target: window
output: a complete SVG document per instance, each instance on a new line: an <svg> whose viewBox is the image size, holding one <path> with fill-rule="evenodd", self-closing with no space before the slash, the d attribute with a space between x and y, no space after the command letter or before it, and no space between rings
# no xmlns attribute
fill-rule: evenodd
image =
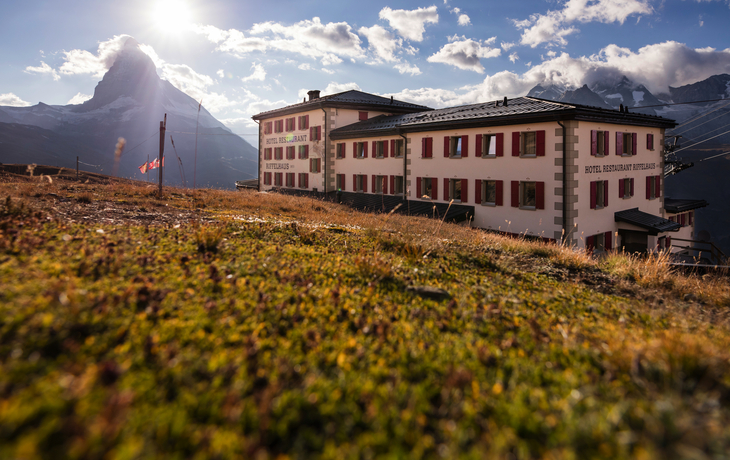
<svg viewBox="0 0 730 460"><path fill-rule="evenodd" d="M372 141L373 153L373 158L384 158L388 156L388 146L386 141Z"/></svg>
<svg viewBox="0 0 730 460"><path fill-rule="evenodd" d="M646 176L646 199L655 199L660 197L661 189L660 176Z"/></svg>
<svg viewBox="0 0 730 460"><path fill-rule="evenodd" d="M604 181L596 181L590 182L590 209L601 209L608 206L608 181L602 180Z"/></svg>
<svg viewBox="0 0 730 460"><path fill-rule="evenodd" d="M444 201L454 200L456 202L460 202L464 203L468 201L467 199L468 193L467 189L468 185L468 181L464 179L444 179Z"/></svg>
<svg viewBox="0 0 730 460"><path fill-rule="evenodd" d="M310 172L313 173L320 173L321 171L321 159L319 158L314 158L310 159Z"/></svg>
<svg viewBox="0 0 730 460"><path fill-rule="evenodd" d="M271 160L272 158L272 148L265 148L264 151L264 160Z"/></svg>
<svg viewBox="0 0 730 460"><path fill-rule="evenodd" d="M477 135L476 138L477 143L476 147L477 155L483 158L494 158L503 156L503 133L499 133L497 134L491 134Z"/></svg>
<svg viewBox="0 0 730 460"><path fill-rule="evenodd" d="M667 250L671 249L671 236L667 235L668 236L663 236L658 238L657 241L657 246L658 250Z"/></svg>
<svg viewBox="0 0 730 460"><path fill-rule="evenodd" d="M387 177L378 175L378 176L374 175L372 176L373 186L373 193L380 194L387 194Z"/></svg>
<svg viewBox="0 0 730 460"><path fill-rule="evenodd" d="M345 190L346 186L345 181L345 174L337 174L336 177L336 186L337 190Z"/></svg>
<svg viewBox="0 0 730 460"><path fill-rule="evenodd" d="M404 141L403 139L399 139L397 140L391 140L391 156L398 157L403 157L405 152L404 145Z"/></svg>
<svg viewBox="0 0 730 460"><path fill-rule="evenodd" d="M444 157L453 158L460 158L468 156L468 136L446 136L444 139Z"/></svg>
<svg viewBox="0 0 730 460"><path fill-rule="evenodd" d="M295 147L293 146L287 146L286 149L286 158L290 160L293 159L295 159Z"/></svg>
<svg viewBox="0 0 730 460"><path fill-rule="evenodd" d="M391 193L395 195L404 193L404 180L403 176L390 176L391 178Z"/></svg>
<svg viewBox="0 0 730 460"><path fill-rule="evenodd" d="M301 130L305 130L309 128L309 117L308 115L298 116L298 129Z"/></svg>
<svg viewBox="0 0 730 460"><path fill-rule="evenodd" d="M368 146L367 142L354 142L353 145L353 154L354 158L367 158L368 154Z"/></svg>
<svg viewBox="0 0 730 460"><path fill-rule="evenodd" d="M603 131L591 130L591 156L603 156L608 155L608 151L609 131Z"/></svg>
<svg viewBox="0 0 730 460"><path fill-rule="evenodd" d="M417 186L417 198L422 199L438 199L438 190L437 192L438 183L436 178L417 178L416 184Z"/></svg>
<svg viewBox="0 0 730 460"><path fill-rule="evenodd" d="M433 138L428 137L422 139L422 158L432 158L433 156Z"/></svg>
<svg viewBox="0 0 730 460"><path fill-rule="evenodd" d="M282 160L283 158L283 147L277 147L275 148L274 149L274 159L277 160Z"/></svg>
<svg viewBox="0 0 730 460"><path fill-rule="evenodd" d="M274 173L274 185L277 186L282 186L283 173Z"/></svg>
<svg viewBox="0 0 730 460"><path fill-rule="evenodd" d="M308 159L308 155L309 147L308 145L300 145L299 148L299 159Z"/></svg>
<svg viewBox="0 0 730 460"><path fill-rule="evenodd" d="M654 135L649 133L648 135L647 133L647 150L652 151L656 150L655 149L654 144Z"/></svg>
<svg viewBox="0 0 730 460"><path fill-rule="evenodd" d="M367 175L359 175L355 174L357 175L353 175L353 188L355 192L360 192L367 193Z"/></svg>
<svg viewBox="0 0 730 460"><path fill-rule="evenodd" d="M278 120L274 122L274 129L275 133L279 133L283 132L283 120Z"/></svg>
<svg viewBox="0 0 730 460"><path fill-rule="evenodd" d="M363 121L368 120L368 112L359 111L358 117L359 121Z"/></svg>
<svg viewBox="0 0 730 460"><path fill-rule="evenodd" d="M591 251L595 250L600 251L608 251L612 249L613 232L608 231L610 232L600 233L586 237L585 243L587 251Z"/></svg>
<svg viewBox="0 0 730 460"><path fill-rule="evenodd" d="M511 201L512 207L518 207L522 209L545 209L544 203L545 197L545 182L517 181L511 181Z"/></svg>
<svg viewBox="0 0 730 460"><path fill-rule="evenodd" d="M630 198L634 195L634 178L625 178L623 179L619 179L619 198L625 199Z"/></svg>
<svg viewBox="0 0 730 460"><path fill-rule="evenodd" d="M310 127L310 140L313 141L317 141L321 140L321 126Z"/></svg>
<svg viewBox="0 0 730 460"><path fill-rule="evenodd" d="M295 173L286 173L286 186L289 187L295 187Z"/></svg>
<svg viewBox="0 0 730 460"><path fill-rule="evenodd" d="M264 175L264 185L271 185L272 180L271 173L272 172L265 172Z"/></svg>
<svg viewBox="0 0 730 460"><path fill-rule="evenodd" d="M336 144L336 158L338 159L345 158L345 143L340 143Z"/></svg>
<svg viewBox="0 0 730 460"><path fill-rule="evenodd" d="M477 190L476 191L476 202L488 206L503 206L503 181L499 180L477 180L476 183Z"/></svg>
<svg viewBox="0 0 730 460"><path fill-rule="evenodd" d="M630 133L616 132L616 155L623 156L629 156L636 155L637 151L637 133Z"/></svg>
<svg viewBox="0 0 730 460"><path fill-rule="evenodd" d="M512 133L512 156L527 157L545 156L545 133L544 129L539 131L515 132Z"/></svg>
<svg viewBox="0 0 730 460"><path fill-rule="evenodd" d="M286 126L285 128L287 132L291 132L295 130L295 124L296 120L295 117L291 117L293 118L288 118L285 120Z"/></svg>
<svg viewBox="0 0 730 460"><path fill-rule="evenodd" d="M264 134L271 134L272 132L272 122L265 122L264 125Z"/></svg>
<svg viewBox="0 0 730 460"><path fill-rule="evenodd" d="M299 188L307 188L309 187L308 182L309 173L300 173L298 174Z"/></svg>

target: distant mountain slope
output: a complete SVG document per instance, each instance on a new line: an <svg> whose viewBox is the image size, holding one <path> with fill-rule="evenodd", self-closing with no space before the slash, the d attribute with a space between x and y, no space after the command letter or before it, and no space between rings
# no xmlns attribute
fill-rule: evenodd
<svg viewBox="0 0 730 460"><path fill-rule="evenodd" d="M127 142L119 167L118 175L145 179L137 168L147 160L159 156L159 123L167 113L166 166L165 183L181 185L183 181L176 155L180 157L187 185L192 186L195 164L195 137L198 102L159 77L151 59L140 50L137 42L130 38L112 66L96 87L92 98L80 105L52 106L41 103L31 107L0 107L0 122L30 125L52 131L56 136L44 135L55 140L44 149L37 148L46 141L29 142L34 130L4 127L2 131L7 141L0 145L0 161L9 162L11 157L23 156L23 162L49 163L49 158L56 158L53 164L64 165L74 163L78 151L89 151L87 163L98 165L106 172L111 171L115 146L119 137L125 138ZM257 178L257 149L233 133L201 107L198 130L196 185L232 189L236 180ZM15 141L11 140L12 132L21 137ZM174 141L175 149L170 141L170 135Z"/></svg>

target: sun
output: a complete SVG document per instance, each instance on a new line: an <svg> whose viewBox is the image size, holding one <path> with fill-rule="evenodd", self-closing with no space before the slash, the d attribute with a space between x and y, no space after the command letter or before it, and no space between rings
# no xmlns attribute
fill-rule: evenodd
<svg viewBox="0 0 730 460"><path fill-rule="evenodd" d="M158 0L152 10L152 20L155 26L159 31L167 34L171 34L181 32L189 28L192 23L192 16L188 5L185 1L175 0Z"/></svg>

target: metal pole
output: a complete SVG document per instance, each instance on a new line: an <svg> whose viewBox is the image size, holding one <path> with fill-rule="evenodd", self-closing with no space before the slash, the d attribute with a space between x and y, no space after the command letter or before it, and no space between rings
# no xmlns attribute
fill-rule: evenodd
<svg viewBox="0 0 730 460"><path fill-rule="evenodd" d="M166 115L165 113L164 120L160 122L160 145L159 158L160 164L158 168L159 170L159 193L160 199L162 196L163 171L164 157L164 147L166 124Z"/></svg>
<svg viewBox="0 0 730 460"><path fill-rule="evenodd" d="M149 153L147 156L147 163L146 168L147 180L149 183Z"/></svg>
<svg viewBox="0 0 730 460"><path fill-rule="evenodd" d="M77 156L76 167L76 177L78 181L79 175L79 156Z"/></svg>

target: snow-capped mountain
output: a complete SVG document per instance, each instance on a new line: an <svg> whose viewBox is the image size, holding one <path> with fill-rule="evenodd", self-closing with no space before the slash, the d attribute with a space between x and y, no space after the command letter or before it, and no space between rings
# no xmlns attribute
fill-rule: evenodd
<svg viewBox="0 0 730 460"><path fill-rule="evenodd" d="M127 142L119 167L118 175L142 179L146 178L139 172L138 166L159 155L159 124L167 113L166 160L165 183L179 185L183 183L183 175L188 186L192 185L194 172L197 186L233 188L236 180L255 178L257 174L257 150L247 142L233 134L204 108L200 109L198 125L197 168L194 162L196 121L199 103L158 76L153 61L140 50L136 41L128 39L112 66L97 85L92 98L80 105L52 106L42 103L29 107L0 107L0 161L10 163L47 163L47 159L55 159L53 165L75 167L77 154L83 163L96 166L87 169L108 173L112 171L116 142L122 136ZM14 135L28 140L35 135L39 137L38 142L13 142ZM38 148L43 139L54 139L42 149ZM31 129L16 125L31 125L44 130ZM170 140L170 135L174 141L174 149Z"/></svg>

